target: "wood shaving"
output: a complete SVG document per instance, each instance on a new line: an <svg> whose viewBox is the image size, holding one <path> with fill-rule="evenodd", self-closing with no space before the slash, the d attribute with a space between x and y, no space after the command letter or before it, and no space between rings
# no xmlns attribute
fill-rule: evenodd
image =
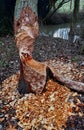
<svg viewBox="0 0 84 130"><path fill-rule="evenodd" d="M80 111L80 107L84 105L83 102L82 104L78 98L76 100L76 104L74 104L74 97L75 99L78 95L78 93L74 92L72 92L67 88L51 80L48 81L46 85L46 92L42 93L44 94L37 95L30 93L31 94L26 94L22 96L19 93L17 89L20 75L20 72L17 72L17 73L13 75L5 80L3 82L1 86L0 93L0 103L4 102L3 112L7 111L11 108L10 107L14 108L16 113L14 118L17 119L19 119L18 125L24 130L28 130L32 129L41 130L43 129L48 130L63 130L64 127L66 127L66 123L69 116L77 114L79 114L80 117L83 117L83 113ZM52 61L52 64L58 73L69 76L69 78L73 79L74 77L71 70L74 67L68 63L65 64L61 63L59 65L59 61L54 61L56 60ZM60 71L57 68L61 66L62 68L64 67L63 72L61 68ZM6 114L5 117L8 118L9 116L10 115ZM64 69L68 67L71 67L71 69L66 69ZM0 118L1 121L5 120L3 119L5 118ZM70 71L71 76L68 75L69 71ZM74 114L72 108L74 108L75 113ZM51 64L51 61L46 62ZM75 72L75 70L78 68L74 69L74 74ZM66 74L63 73L66 72ZM80 73L83 74L83 73L84 72ZM81 80L80 78L79 80ZM78 72L79 74L79 71Z"/></svg>

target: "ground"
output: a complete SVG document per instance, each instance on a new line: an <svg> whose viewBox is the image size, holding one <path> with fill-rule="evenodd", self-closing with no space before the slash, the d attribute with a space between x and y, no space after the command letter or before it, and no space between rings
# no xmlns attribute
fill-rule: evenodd
<svg viewBox="0 0 84 130"><path fill-rule="evenodd" d="M1 53L0 58L1 59L0 64L0 75L2 84L0 87L0 129L3 130L36 130L69 130L84 130L84 94L77 93L73 91L71 91L65 87L51 80L48 81L46 85L46 92L40 95L29 94L21 95L19 93L17 88L18 86L18 81L20 73L16 71L20 69L18 51L15 44L14 37L8 36L6 37L0 38L0 49ZM36 39L35 47L33 55L34 58L40 61L46 61L47 65L52 65L55 69L55 71L66 78L67 77L75 80L84 82L84 41L82 40L76 41L76 43L72 43L58 38L46 37L38 37L37 41Z"/></svg>

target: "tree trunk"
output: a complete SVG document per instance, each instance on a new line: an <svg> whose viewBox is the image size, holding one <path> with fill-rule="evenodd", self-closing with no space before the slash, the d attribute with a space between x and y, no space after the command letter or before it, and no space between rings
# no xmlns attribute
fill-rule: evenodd
<svg viewBox="0 0 84 130"><path fill-rule="evenodd" d="M74 37L75 30L76 24L76 23L78 19L79 8L80 0L75 0L74 3L74 7L73 12L72 19L70 27L70 31L69 36L70 34L70 39L73 39Z"/></svg>
<svg viewBox="0 0 84 130"><path fill-rule="evenodd" d="M15 34L16 44L19 51L20 61L20 74L19 89L23 89L23 93L26 92L32 92L30 91L36 92L35 88L36 87L32 88L33 84L32 81L33 77L36 77L37 73L35 73L35 72L32 68L32 67L35 63L33 63L33 61L31 66L30 60L32 60L33 60L32 58L33 44L38 34L39 29L38 26L37 8L38 0L17 0L16 2L14 20L14 26ZM34 84L35 86L37 85L35 84ZM37 80L38 82L38 79Z"/></svg>
<svg viewBox="0 0 84 130"><path fill-rule="evenodd" d="M58 83L62 83L68 87L77 91L81 91L84 92L84 83L72 81L59 76L57 73L55 73L54 69L48 65L37 61L33 59L32 55L34 43L38 35L39 28L38 25L38 19L36 15L37 13L37 2L34 0L28 1L30 0L25 0L25 2L22 0L17 0L16 4L15 15L15 22L14 20L15 26L14 24L16 44L19 51L20 61L21 65L20 72L19 89L20 92L23 93L28 93L32 92L38 94L42 93L45 89L46 83L48 79L48 78L52 78L54 80L60 82ZM34 4L36 5L33 5Z"/></svg>
<svg viewBox="0 0 84 130"><path fill-rule="evenodd" d="M18 18L20 17L20 12L21 14L22 8L23 8L28 6L31 7L32 11L33 9L33 13L34 11L37 16L38 12L37 14L37 8L38 0L18 0L16 1L15 12L15 17Z"/></svg>

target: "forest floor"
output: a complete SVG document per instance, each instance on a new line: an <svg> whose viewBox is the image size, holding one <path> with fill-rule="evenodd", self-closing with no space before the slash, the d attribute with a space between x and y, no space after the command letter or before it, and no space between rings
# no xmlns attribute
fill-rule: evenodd
<svg viewBox="0 0 84 130"><path fill-rule="evenodd" d="M0 86L0 129L3 130L49 130L84 130L84 94L82 94L71 91L65 87L63 87L55 82L51 80L48 81L46 86L47 90L46 92L39 96L39 95L30 94L20 95L17 90L19 74L17 72L20 68L18 50L17 50L15 42L14 37L8 36L6 37L1 37L0 40L0 49L1 53L0 58L0 82L2 82L2 86ZM59 74L64 76L65 78L68 77L68 78L84 82L84 41L82 40L77 41L74 43L69 42L69 41L58 38L46 37L41 37L41 36L36 40L33 55L34 58L40 61L46 61L46 63L52 65Z"/></svg>
<svg viewBox="0 0 84 130"><path fill-rule="evenodd" d="M66 57L70 59L71 59L72 62L77 62L79 65L84 64L84 41L82 40L80 40L74 43L71 43L66 40L60 39L61 38L44 37L38 37L38 39L36 41L33 54L33 57L38 60L41 61L51 60L56 59L56 57L60 58L61 57ZM8 36L4 37L0 37L0 55L1 53L0 58L0 82L1 82L8 77L13 74L17 72L17 69L18 71L20 67L19 63L19 59L18 50L17 50L15 42L14 37Z"/></svg>

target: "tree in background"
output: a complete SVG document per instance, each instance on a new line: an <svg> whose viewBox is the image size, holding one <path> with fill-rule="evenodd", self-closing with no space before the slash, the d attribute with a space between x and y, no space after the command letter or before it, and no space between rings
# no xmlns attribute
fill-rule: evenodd
<svg viewBox="0 0 84 130"><path fill-rule="evenodd" d="M38 7L38 13L39 21L41 21L45 18L49 11L49 0L38 0L38 4L37 9Z"/></svg>
<svg viewBox="0 0 84 130"><path fill-rule="evenodd" d="M70 28L70 32L69 33L70 37L73 37L75 32L76 23L78 19L78 16L80 4L80 0L74 0L74 5L72 17Z"/></svg>
<svg viewBox="0 0 84 130"><path fill-rule="evenodd" d="M49 17L52 17L56 12L59 8L60 8L66 3L70 2L72 0L49 0L49 2L47 6L49 7L49 9L48 13L44 19L42 20L45 21L49 19L51 18Z"/></svg>

